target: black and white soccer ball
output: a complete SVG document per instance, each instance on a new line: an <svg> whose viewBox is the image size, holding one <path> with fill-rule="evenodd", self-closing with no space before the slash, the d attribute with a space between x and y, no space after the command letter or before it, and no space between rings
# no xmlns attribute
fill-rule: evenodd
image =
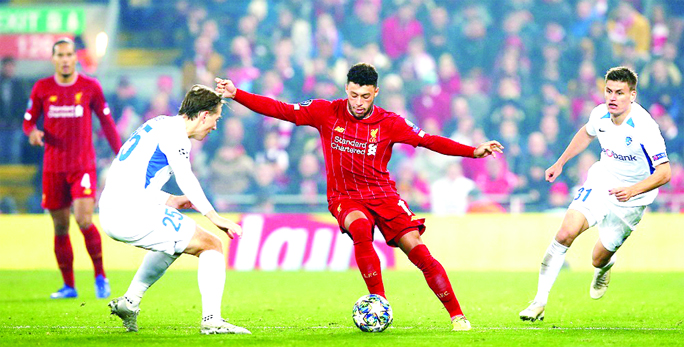
<svg viewBox="0 0 684 347"><path fill-rule="evenodd" d="M356 301L353 308L352 317L355 325L364 332L382 332L390 326L393 320L392 308L387 300L381 296L374 294L365 295Z"/></svg>

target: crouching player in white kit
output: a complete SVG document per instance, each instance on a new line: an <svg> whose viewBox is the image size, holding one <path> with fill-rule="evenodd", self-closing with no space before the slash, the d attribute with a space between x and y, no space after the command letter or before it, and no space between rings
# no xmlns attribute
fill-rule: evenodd
<svg viewBox="0 0 684 347"><path fill-rule="evenodd" d="M627 67L617 67L609 70L605 78L605 103L598 106L591 112L588 122L579 130L557 162L545 171L547 181L552 182L561 174L564 164L581 152L597 137L602 149L600 160L590 168L586 181L578 190L566 213L560 228L542 260L539 276L537 293L532 303L518 315L523 321L543 320L545 308L550 291L564 262L566 252L577 236L594 225L598 225L599 238L593 250L592 263L595 268L594 277L590 287L590 298L600 299L606 291L610 280L610 271L615 262L615 253L639 223L647 205L653 202L658 193L657 188L670 181L671 172L663 137L656 123L645 109L635 102L636 95L637 75Z"/></svg>
<svg viewBox="0 0 684 347"><path fill-rule="evenodd" d="M124 296L110 302L111 313L120 317L128 331L137 331L137 317L140 310L139 304L145 291L159 279L170 265L183 253L199 257L198 280L202 301L201 334L250 334L249 330L227 323L221 316L221 305L226 273L222 242L218 237L204 229L176 209L195 208L220 229L226 232L231 239L242 234L242 227L218 215L206 197L197 179L192 172L189 157L191 143L189 139L203 140L216 126L222 112L222 97L209 88L201 85L195 85L185 96L178 115L173 117L159 116L148 121L139 127L121 148L108 173L105 186L100 201L100 220L104 231L113 239L149 250ZM184 196L174 196L160 190L173 173Z"/></svg>

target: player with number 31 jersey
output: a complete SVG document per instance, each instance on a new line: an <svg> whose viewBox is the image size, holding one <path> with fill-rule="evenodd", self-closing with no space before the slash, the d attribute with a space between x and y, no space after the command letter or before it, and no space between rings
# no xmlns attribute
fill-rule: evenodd
<svg viewBox="0 0 684 347"><path fill-rule="evenodd" d="M519 313L520 320L527 321L543 320L550 291L564 262L566 253L576 238L590 227L597 226L599 236L592 253L592 264L595 269L589 292L591 298L600 299L606 293L610 280L611 270L616 261L615 254L641 221L647 205L653 202L658 193L658 188L670 181L671 171L664 141L657 124L643 107L636 103L638 78L635 72L626 67L614 67L606 72L604 93L605 103L598 106L591 112L588 122L576 134L562 155L545 173L547 181L552 182L562 173L564 164L585 149L597 137L601 147L600 160L592 165L587 174L587 178L577 190L554 240L550 244L541 263L536 296L527 308Z"/></svg>
<svg viewBox="0 0 684 347"><path fill-rule="evenodd" d="M599 105L592 112L585 128L589 135L597 137L601 147L600 164L605 187L627 186L635 184L650 176L654 171L656 166L669 161L664 141L657 124L644 108L637 103L633 103L628 119L621 125L614 124L608 111L606 104ZM627 201L622 202L613 196L612 203L622 206L638 206L647 205L653 202L658 193L657 188L633 197Z"/></svg>

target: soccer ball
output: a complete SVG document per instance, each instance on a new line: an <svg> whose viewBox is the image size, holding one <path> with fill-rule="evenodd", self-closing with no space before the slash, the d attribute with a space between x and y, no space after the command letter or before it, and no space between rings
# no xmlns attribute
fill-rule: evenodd
<svg viewBox="0 0 684 347"><path fill-rule="evenodd" d="M357 300L353 308L352 317L355 325L364 332L383 332L393 321L392 309L388 301L384 298L375 294L369 294L371 295L366 295Z"/></svg>

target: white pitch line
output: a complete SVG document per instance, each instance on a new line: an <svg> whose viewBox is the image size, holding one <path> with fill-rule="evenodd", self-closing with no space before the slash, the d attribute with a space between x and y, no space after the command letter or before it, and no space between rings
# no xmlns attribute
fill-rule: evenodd
<svg viewBox="0 0 684 347"><path fill-rule="evenodd" d="M587 330L630 331L684 331L684 329L676 328L641 328L619 327L473 327L472 330L522 330L520 331L529 330L542 331L546 330L550 331L561 330L573 330L578 331ZM14 329L18 330L25 329L60 329L65 330L98 329L116 330L124 328L118 327L88 326L0 326L0 329ZM307 327L285 326L249 326L250 329L261 329L265 330L278 329L357 329L352 326L321 326ZM391 327L388 329L407 330L446 330L445 328L433 327ZM198 326L186 326L184 327L177 327L183 329L194 329ZM149 326L149 328L157 328L162 326Z"/></svg>

